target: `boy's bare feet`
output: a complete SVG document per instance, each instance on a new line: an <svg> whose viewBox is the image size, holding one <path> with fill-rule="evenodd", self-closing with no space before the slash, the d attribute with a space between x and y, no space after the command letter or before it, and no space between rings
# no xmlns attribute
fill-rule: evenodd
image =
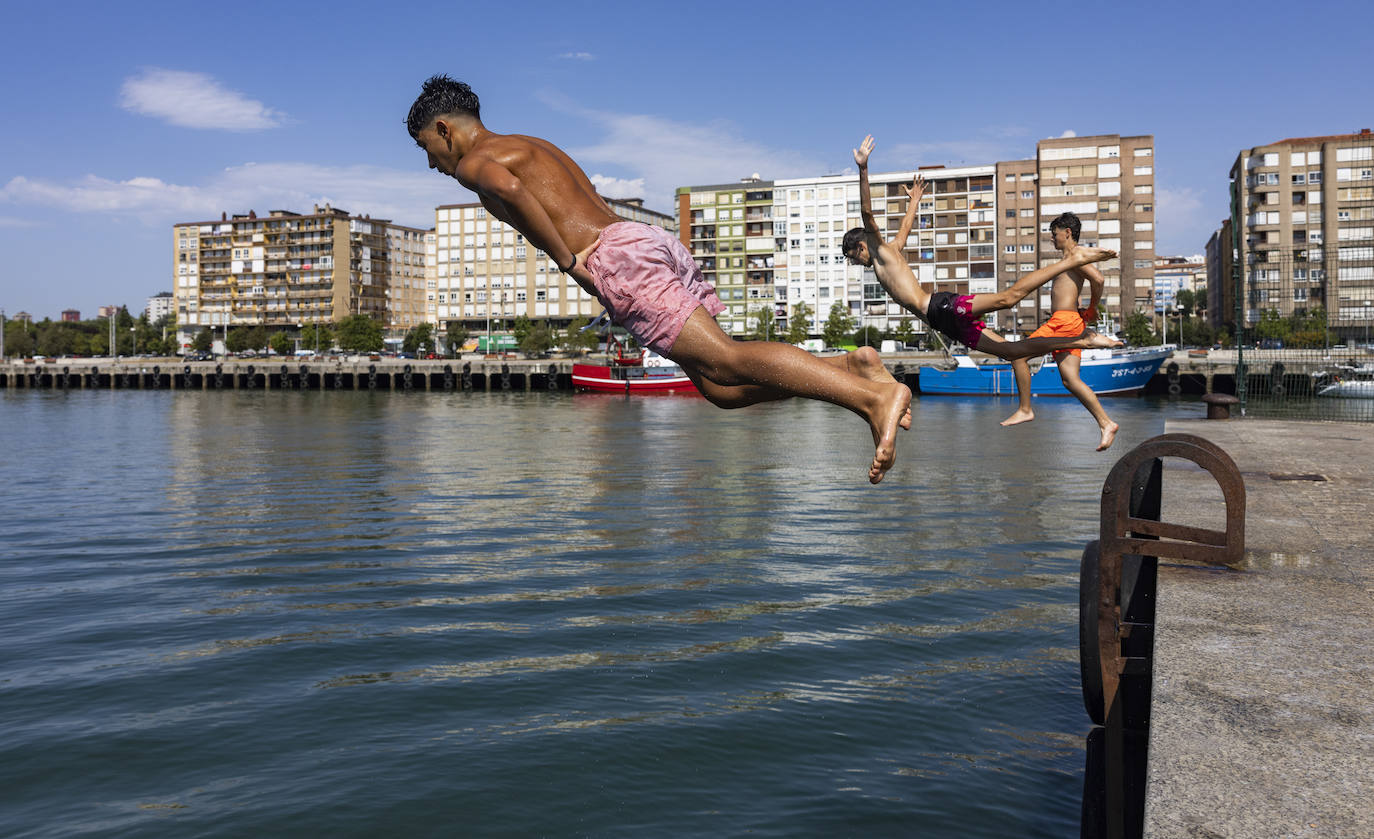
<svg viewBox="0 0 1374 839"><path fill-rule="evenodd" d="M885 474L895 463L896 435L899 421L908 410L911 397L911 392L907 386L899 383L884 386L884 391L879 408L870 421L875 447L875 452L869 475L870 483L877 484L882 480Z"/></svg>
<svg viewBox="0 0 1374 839"><path fill-rule="evenodd" d="M1113 337L1100 333L1090 332L1084 336L1085 348L1114 348L1124 346L1123 342Z"/></svg>
<svg viewBox="0 0 1374 839"><path fill-rule="evenodd" d="M1101 429L1101 441L1096 450L1101 451L1105 450L1111 446L1114 441L1115 436L1119 429L1119 425L1113 421L1109 423Z"/></svg>
<svg viewBox="0 0 1374 839"><path fill-rule="evenodd" d="M889 373L876 350L868 345L858 348L842 357L846 363L846 370L850 372L872 381L888 383L896 383L896 379ZM911 425L911 415L908 407L899 421L901 429L909 429Z"/></svg>
<svg viewBox="0 0 1374 839"><path fill-rule="evenodd" d="M1095 262L1106 261L1117 257L1117 252L1113 250L1082 245L1077 245L1065 255L1067 259L1076 266L1086 265Z"/></svg>
<svg viewBox="0 0 1374 839"><path fill-rule="evenodd" d="M1010 416L999 424L1005 427L1032 421L1034 418L1033 410L1023 410L1019 408Z"/></svg>

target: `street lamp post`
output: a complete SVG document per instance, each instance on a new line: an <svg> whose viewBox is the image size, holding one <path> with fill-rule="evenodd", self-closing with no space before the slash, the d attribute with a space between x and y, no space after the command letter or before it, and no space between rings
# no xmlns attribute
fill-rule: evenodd
<svg viewBox="0 0 1374 839"><path fill-rule="evenodd" d="M1182 324L1184 307L1180 304L1176 304L1176 311L1178 315L1179 322L1178 327L1178 335L1179 345L1183 346L1183 341Z"/></svg>

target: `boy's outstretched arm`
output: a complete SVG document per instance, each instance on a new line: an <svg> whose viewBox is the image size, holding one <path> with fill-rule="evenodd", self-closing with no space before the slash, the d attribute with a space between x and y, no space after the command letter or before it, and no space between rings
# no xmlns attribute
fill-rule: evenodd
<svg viewBox="0 0 1374 839"><path fill-rule="evenodd" d="M924 194L926 184L923 175L917 174L913 180L912 186L906 189L909 199L909 203L897 234L891 244L899 251L904 251L906 243L914 223L920 200Z"/></svg>
<svg viewBox="0 0 1374 839"><path fill-rule="evenodd" d="M878 228L871 206L871 190L868 175L867 163L875 144L872 135L867 135L859 148L853 150L854 159L859 169L860 185L860 202L861 216L866 232L882 242L882 231Z"/></svg>

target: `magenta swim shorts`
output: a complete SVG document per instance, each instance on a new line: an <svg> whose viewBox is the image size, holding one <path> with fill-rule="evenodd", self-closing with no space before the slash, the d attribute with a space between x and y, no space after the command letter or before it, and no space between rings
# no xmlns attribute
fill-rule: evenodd
<svg viewBox="0 0 1374 839"><path fill-rule="evenodd" d="M600 235L600 245L587 259L587 269L592 274L597 297L616 323L624 327L643 345L664 356L668 356L686 320L697 307L702 306L713 318L725 309L711 285L707 283L687 248L671 232L659 227L637 222L618 222L604 229Z"/></svg>

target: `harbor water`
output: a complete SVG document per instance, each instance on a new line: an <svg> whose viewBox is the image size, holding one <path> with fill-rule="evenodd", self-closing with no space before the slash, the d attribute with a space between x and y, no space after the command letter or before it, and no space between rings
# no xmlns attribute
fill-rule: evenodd
<svg viewBox="0 0 1374 839"><path fill-rule="evenodd" d="M8 441L0 506L0 834L13 837L136 836L854 836L1063 837L1077 834L1087 721L1077 679L1077 567L1084 543L1095 536L1101 483L1118 456L1162 430L1167 416L1201 416L1201 405L1143 398L1106 401L1123 430L1110 453L1095 453L1096 425L1074 400L1038 400L1036 422L1003 430L1012 400L925 397L912 402L915 429L900 436L897 465L878 488L865 481L873 444L864 423L838 407L798 400L724 412L695 397L625 397L544 393L192 392L0 391L0 422Z"/></svg>

